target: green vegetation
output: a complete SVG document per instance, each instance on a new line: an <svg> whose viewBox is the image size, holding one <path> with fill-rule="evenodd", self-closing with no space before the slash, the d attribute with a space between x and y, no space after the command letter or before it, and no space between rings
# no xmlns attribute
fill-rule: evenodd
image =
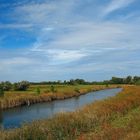
<svg viewBox="0 0 140 140"><path fill-rule="evenodd" d="M54 86L55 85L51 85L50 88L50 90L52 93L57 92L57 91Z"/></svg>
<svg viewBox="0 0 140 140"><path fill-rule="evenodd" d="M100 82L91 82L94 84L135 84L135 85L139 83L140 83L140 77L138 76L133 76L135 77L129 76L125 77L127 78L112 77L112 79L111 80L107 80Z"/></svg>
<svg viewBox="0 0 140 140"><path fill-rule="evenodd" d="M80 90L77 88L75 88L75 92L80 93Z"/></svg>
<svg viewBox="0 0 140 140"><path fill-rule="evenodd" d="M98 101L72 113L62 113L57 115L51 119L38 121L34 122L29 125L23 125L21 128L12 130L0 130L0 136L1 140L39 140L77 140L93 140L91 139L100 140L121 140L119 139L127 140L132 139L139 140L140 138L140 89L140 77L136 76L133 77L129 76L125 78L112 77L112 79L100 82L87 82L81 79L79 79L61 82L62 81L52 82L30 83L26 81L11 84L11 83L7 81L0 83L0 105L1 109L5 109L14 107L24 105L30 101L30 104L34 103L43 102L68 98L81 95L91 91L95 91L109 88L122 87L125 89L116 96L102 101Z"/></svg>
<svg viewBox="0 0 140 140"><path fill-rule="evenodd" d="M50 119L33 122L32 124L27 125L23 125L21 128L7 131L1 131L0 134L1 140L94 140L132 140L139 140L140 138L140 86L123 86L124 90L118 94L114 97L93 103L86 106L81 109L74 112L68 113L61 113Z"/></svg>
<svg viewBox="0 0 140 140"><path fill-rule="evenodd" d="M27 81L20 81L22 82L14 83L13 86L15 91L26 91L29 87L30 83Z"/></svg>
<svg viewBox="0 0 140 140"><path fill-rule="evenodd" d="M23 139L38 140L36 139L45 140L68 140L72 139L85 140L93 140L91 139L100 140L104 139L106 140L110 139L110 140L114 139L118 140L123 138L127 140L129 136L132 139L138 140L140 138L138 133L140 130L139 126L140 122L139 118L140 110L140 92L139 94L140 87L131 85L132 86L125 86L121 84L135 84L138 85L140 78L135 76L136 77L127 76L129 77L123 78L112 77L110 81L97 82L93 84L101 84L99 85L95 85L84 83L85 81L81 79L66 81L62 82L58 81L59 84L54 83L48 84L30 84L29 82L25 81L20 82L12 84L9 82L2 82L0 85L0 100L2 109L23 105L27 102L27 100L31 103L43 102L60 99L63 99L87 93L87 92L99 90L107 88L120 87L120 85L115 85L119 83L123 88L124 86L124 91L119 94L115 97L102 101L97 102L87 106L82 109L72 113L68 113L60 114L51 119L35 122L30 125L26 125L21 128L13 130L7 131L0 131L0 137L3 139L15 140L18 139Z"/></svg>
<svg viewBox="0 0 140 140"><path fill-rule="evenodd" d="M56 90L54 86L61 85L76 85L74 86L79 85L105 85L107 86L113 84L130 84L128 85L132 84L139 85L140 83L140 77L138 76L133 76L135 77L129 76L125 77L127 78L112 77L110 80L100 81L99 82L95 81L89 82L82 79L72 79L68 81L64 80L63 82L59 80L57 81L48 81L47 83L47 81L36 83L26 81L16 82L18 83L13 83L13 84L8 81L4 82L2 82L0 83L0 87L5 91L9 91L13 90L18 91L26 91L29 87L31 85L47 85L51 86L49 90L52 92L57 92L54 90Z"/></svg>
<svg viewBox="0 0 140 140"><path fill-rule="evenodd" d="M13 84L8 81L4 82L1 82L0 84L0 88L4 91L8 91L12 90L19 91L26 91L29 87L30 83L27 81L23 81L16 83Z"/></svg>
<svg viewBox="0 0 140 140"><path fill-rule="evenodd" d="M2 82L1 81L0 86L4 91L8 91L12 89L12 84L8 81L4 82Z"/></svg>
<svg viewBox="0 0 140 140"><path fill-rule="evenodd" d="M39 95L40 95L40 91L41 92L39 87L37 87L36 90L36 94Z"/></svg>
<svg viewBox="0 0 140 140"><path fill-rule="evenodd" d="M116 87L116 85L109 85L109 87L107 87L104 85L67 85L30 85L30 86L26 91L24 90L16 90L4 91L4 96L2 96L0 97L1 109L13 108L13 107L25 105L26 105L29 101L31 105L32 104L41 102L45 102L55 100L64 99L76 96L87 93L87 92L99 90L101 89L112 88Z"/></svg>
<svg viewBox="0 0 140 140"><path fill-rule="evenodd" d="M82 94L84 94L91 91L95 91L99 84L100 86L97 90L114 87L119 87L124 84L127 85L134 85L132 84L139 85L140 83L140 77L136 76L132 77L133 76L127 76L126 78L122 78L114 77L113 76L111 80L102 81L98 82L88 82L82 79L72 79L68 81L52 81L36 83L32 83L27 81L23 81L15 83L11 83L7 81L5 82L1 82L0 85L0 94L1 96L0 101L1 105L1 109L5 109L23 105L25 105L27 102L28 100L31 104L33 103L44 102L53 100L69 98L74 96L78 96Z"/></svg>
<svg viewBox="0 0 140 140"><path fill-rule="evenodd" d="M4 91L0 86L0 97L3 97L4 95Z"/></svg>

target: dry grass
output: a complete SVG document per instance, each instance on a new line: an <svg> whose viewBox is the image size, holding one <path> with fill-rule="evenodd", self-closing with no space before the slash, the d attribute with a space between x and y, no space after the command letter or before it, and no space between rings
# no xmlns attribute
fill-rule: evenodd
<svg viewBox="0 0 140 140"><path fill-rule="evenodd" d="M125 86L123 91L116 96L102 101L98 101L92 104L86 106L80 110L71 113L67 113L59 114L52 118L53 119L38 121L34 122L29 125L25 125L18 129L7 131L1 131L0 136L1 140L75 140L113 140L140 140L140 86Z"/></svg>
<svg viewBox="0 0 140 140"><path fill-rule="evenodd" d="M51 85L31 85L31 87L26 91L9 91L5 93L4 97L1 97L0 100L0 108L2 109L13 108L13 107L25 105L29 103L32 104L41 102L45 102L55 100L69 98L75 96L79 96L79 95L87 93L87 92L99 90L107 88L112 88L117 86L109 85L111 86L107 87L103 85L97 86L99 85L92 86L94 85L78 85L74 86L66 85L55 85L54 87L55 91L54 94L51 90ZM37 94L36 89L39 88L40 90L40 94Z"/></svg>

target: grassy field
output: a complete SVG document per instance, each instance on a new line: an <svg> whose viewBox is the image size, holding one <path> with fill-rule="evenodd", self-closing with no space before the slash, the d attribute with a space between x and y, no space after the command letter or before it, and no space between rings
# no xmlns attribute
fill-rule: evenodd
<svg viewBox="0 0 140 140"><path fill-rule="evenodd" d="M92 104L90 104L81 109L71 113L67 113L59 114L54 117L50 119L39 121L34 122L29 125L25 125L18 129L7 131L1 131L0 136L1 140L140 140L140 86L123 86L124 90L120 93L119 93L114 97L109 98L102 101L98 101Z"/></svg>
<svg viewBox="0 0 140 140"><path fill-rule="evenodd" d="M68 98L75 96L79 96L79 95L87 93L87 92L99 90L107 88L111 88L116 87L116 85L112 86L114 85L107 86L103 85L83 85L56 85L52 87L51 85L31 85L29 89L26 91L9 91L5 92L4 97L1 97L0 100L0 108L3 109L12 108L18 106L20 106L28 104L32 104L36 103L49 101Z"/></svg>

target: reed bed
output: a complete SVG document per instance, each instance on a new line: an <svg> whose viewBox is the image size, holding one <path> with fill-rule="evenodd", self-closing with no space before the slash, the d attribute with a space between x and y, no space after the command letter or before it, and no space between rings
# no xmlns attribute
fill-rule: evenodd
<svg viewBox="0 0 140 140"><path fill-rule="evenodd" d="M131 140L129 139L140 140L140 86L123 86L124 90L118 94L114 97L109 98L102 101L97 101L94 103L88 105L81 109L74 112L68 113L62 113L57 115L50 119L38 121L36 121L28 125L28 124L23 125L21 128L12 130L4 131L6 130L0 131L0 136L1 140Z"/></svg>
<svg viewBox="0 0 140 140"><path fill-rule="evenodd" d="M42 102L46 102L54 100L60 100L76 96L79 96L86 93L93 91L95 91L108 88L113 88L117 86L115 85L111 85L107 87L103 85L94 85L96 86L90 85L78 85L74 86L66 85L56 85L54 86L55 90L54 92L50 91L50 86L52 85L33 85L27 90L29 91L9 91L5 93L4 97L1 97L0 100L0 108L2 109L6 109L15 107L20 106L33 104ZM39 88L40 90L40 94L36 93L36 88Z"/></svg>

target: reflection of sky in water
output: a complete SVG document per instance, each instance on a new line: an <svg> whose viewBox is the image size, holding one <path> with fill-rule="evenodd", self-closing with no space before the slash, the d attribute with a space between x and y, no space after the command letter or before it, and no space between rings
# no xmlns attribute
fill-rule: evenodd
<svg viewBox="0 0 140 140"><path fill-rule="evenodd" d="M88 94L82 95L81 96L68 99L55 101L51 102L34 104L35 105L19 107L11 109L6 110L2 112L1 110L0 113L0 119L1 127L7 128L12 127L19 127L22 123L27 122L31 122L31 121L43 119L52 117L55 114L59 112L73 111L86 104L93 102L93 101L102 99L106 98L110 96L113 96L120 91L122 90L120 89L107 89L109 90L104 90L100 91L92 92Z"/></svg>

